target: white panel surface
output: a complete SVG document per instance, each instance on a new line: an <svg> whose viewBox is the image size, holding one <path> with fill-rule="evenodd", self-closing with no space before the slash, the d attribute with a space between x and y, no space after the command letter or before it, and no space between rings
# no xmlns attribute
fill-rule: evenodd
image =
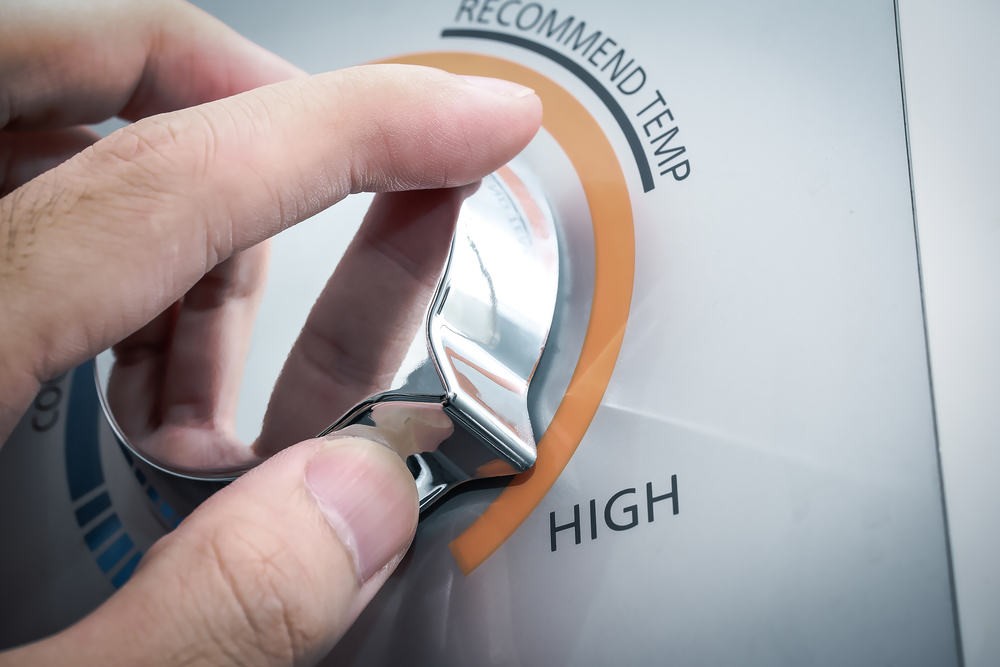
<svg viewBox="0 0 1000 667"><path fill-rule="evenodd" d="M966 662L971 667L1000 665L1000 503L997 480L1000 475L1000 189L1000 127L997 123L1000 91L1000 4L986 0L962 0L944 3L925 0L900 0L900 17L914 183L940 443L959 610Z"/></svg>

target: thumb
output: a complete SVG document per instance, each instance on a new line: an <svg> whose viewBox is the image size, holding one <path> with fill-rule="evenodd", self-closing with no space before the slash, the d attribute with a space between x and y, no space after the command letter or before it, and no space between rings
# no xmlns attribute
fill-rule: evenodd
<svg viewBox="0 0 1000 667"><path fill-rule="evenodd" d="M215 495L151 549L128 584L92 614L59 635L6 656L30 664L116 665L237 664L263 665L312 664L328 652L391 573L408 547L418 522L417 492L411 476L399 456L386 446L360 438L339 436L335 439L313 439L283 451Z"/></svg>

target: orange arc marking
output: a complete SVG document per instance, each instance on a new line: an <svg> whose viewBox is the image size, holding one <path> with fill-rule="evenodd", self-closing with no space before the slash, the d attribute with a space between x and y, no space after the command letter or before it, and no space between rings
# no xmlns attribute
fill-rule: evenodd
<svg viewBox="0 0 1000 667"><path fill-rule="evenodd" d="M602 129L582 104L554 81L522 65L498 58L474 53L438 52L405 56L385 61L434 67L457 74L487 76L515 81L534 89L544 103L543 125L568 155L582 183L590 209L594 230L596 268L592 310L581 354L565 396L538 447L538 460L532 469L516 477L472 525L451 542L450 548L463 573L469 574L501 546L529 516L556 481L585 435L608 386L623 340L633 289L635 253L632 208L625 179L617 158Z"/></svg>

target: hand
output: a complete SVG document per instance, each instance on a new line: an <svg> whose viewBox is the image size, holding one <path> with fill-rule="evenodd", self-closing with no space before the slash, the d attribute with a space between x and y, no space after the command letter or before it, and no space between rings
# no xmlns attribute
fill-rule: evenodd
<svg viewBox="0 0 1000 667"><path fill-rule="evenodd" d="M443 225L463 194L452 189L473 182L506 162L524 147L540 125L541 103L516 85L490 80L469 82L435 70L396 66L364 67L309 77L186 4L124 2L94 10L81 3L6 8L0 27L0 269L0 439L7 436L42 382L143 331L211 272L222 289L203 316L221 322L232 316L238 263L261 260L258 243L356 191L426 190L377 198L362 235L353 243L353 272L372 262L412 276L411 292L417 292L427 265L421 255L384 251L408 250L407 235ZM325 654L389 575L408 545L416 525L416 495L411 476L393 451L360 438L306 441L285 449L210 499L148 553L130 582L90 616L52 638L0 655L0 664L149 665L186 663L295 664L313 662ZM327 349L317 386L346 391L372 382L381 370L378 346L392 339L382 321L334 323L333 354ZM102 140L78 126L115 115L138 122ZM391 219L387 212L419 212ZM334 279L321 300L338 289ZM371 345L357 345L372 330Z"/></svg>
<svg viewBox="0 0 1000 667"><path fill-rule="evenodd" d="M247 468L288 446L319 433L364 398L386 390L421 325L446 257L461 202L476 186L394 193L377 197L356 236L317 301L285 363L269 401L259 439L243 443L236 435L236 408L257 308L265 286L268 245L266 241L221 262L174 304L141 329L113 347L117 357L107 385L107 401L121 431L144 457L173 470L186 470L196 474ZM405 461L401 431L391 444Z"/></svg>

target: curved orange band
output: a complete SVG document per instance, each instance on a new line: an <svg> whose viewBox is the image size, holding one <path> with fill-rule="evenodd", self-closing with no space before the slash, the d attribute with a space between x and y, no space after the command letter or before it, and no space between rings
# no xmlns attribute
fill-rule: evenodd
<svg viewBox="0 0 1000 667"><path fill-rule="evenodd" d="M569 461L589 427L609 383L623 339L630 306L634 275L634 234L632 210L624 175L611 145L599 125L581 103L551 79L519 64L491 56L469 53L437 52L411 55L384 61L434 67L458 74L495 77L514 81L532 88L541 98L544 108L543 125L566 152L582 183L591 213L594 230L596 270L592 309L581 355L562 402L538 446L538 460L532 469L516 477L482 515L449 545L453 555L466 576L481 564L510 537L543 499Z"/></svg>

